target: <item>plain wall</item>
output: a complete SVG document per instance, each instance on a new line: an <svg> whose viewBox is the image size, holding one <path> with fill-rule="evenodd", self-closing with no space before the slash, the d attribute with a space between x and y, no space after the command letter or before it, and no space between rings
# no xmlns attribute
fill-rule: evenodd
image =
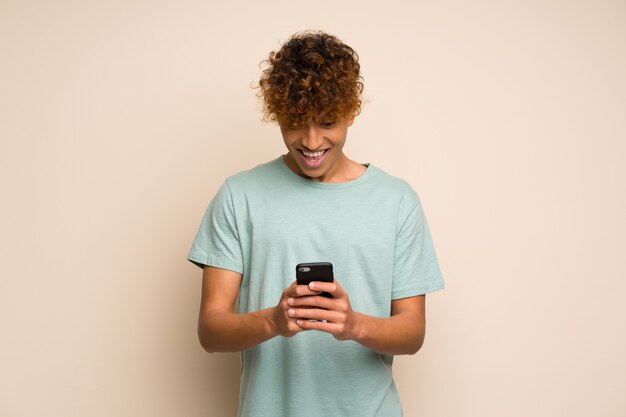
<svg viewBox="0 0 626 417"><path fill-rule="evenodd" d="M196 325L200 296L201 270L185 260L205 207L226 177L281 155L285 151L277 126L260 122L260 105L251 86L259 79L259 62L291 34L304 29L321 29L334 34L359 51L367 101L349 133L346 154L360 162L369 162L410 182L420 195L430 225L447 288L428 296L426 344L416 356L397 357L394 370L407 417L626 416L626 263L624 259L626 228L626 3L622 1L394 1L238 2L196 1L1 1L0 9L0 417L59 416L232 416L236 411L240 365L238 354L206 354L197 342Z"/></svg>

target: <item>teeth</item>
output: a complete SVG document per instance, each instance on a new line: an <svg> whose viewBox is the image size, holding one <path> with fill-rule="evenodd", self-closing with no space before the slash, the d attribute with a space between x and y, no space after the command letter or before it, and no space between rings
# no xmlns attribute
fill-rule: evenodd
<svg viewBox="0 0 626 417"><path fill-rule="evenodd" d="M306 157L313 158L317 158L323 155L325 151L324 150L316 152L308 152L303 150L302 152Z"/></svg>

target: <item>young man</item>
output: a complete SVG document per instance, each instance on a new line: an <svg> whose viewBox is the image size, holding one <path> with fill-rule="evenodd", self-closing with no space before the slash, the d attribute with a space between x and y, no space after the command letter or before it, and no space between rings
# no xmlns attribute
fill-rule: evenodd
<svg viewBox="0 0 626 417"><path fill-rule="evenodd" d="M363 86L356 52L333 36L318 31L295 34L275 53L271 52L259 84L267 119L277 121L288 152L283 156L228 178L208 207L187 259L204 269L198 338L207 352L242 352L242 368L239 417L305 417L322 416L395 417L403 414L391 371L393 355L416 353L423 344L425 328L425 294L444 287L428 227L419 198L408 184L369 164L359 164L342 153L348 131L360 109ZM335 282L295 285L295 265L306 262L330 262L334 265ZM321 291L333 294L332 298L321 297ZM239 310L234 311L239 296Z"/></svg>

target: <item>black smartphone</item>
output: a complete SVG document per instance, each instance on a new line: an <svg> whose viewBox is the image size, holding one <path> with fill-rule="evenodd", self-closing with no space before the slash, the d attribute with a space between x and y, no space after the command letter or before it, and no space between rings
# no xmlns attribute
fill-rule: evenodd
<svg viewBox="0 0 626 417"><path fill-rule="evenodd" d="M301 263L296 266L296 279L298 285L308 285L311 281L334 282L333 265L328 262L314 262L312 263ZM332 294L323 291L320 295L329 298L333 298Z"/></svg>

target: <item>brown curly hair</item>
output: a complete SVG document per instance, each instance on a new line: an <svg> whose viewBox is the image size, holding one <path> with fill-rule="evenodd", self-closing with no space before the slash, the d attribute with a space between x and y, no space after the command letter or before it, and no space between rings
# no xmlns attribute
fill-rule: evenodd
<svg viewBox="0 0 626 417"><path fill-rule="evenodd" d="M271 52L268 59L260 62L268 67L263 70L259 84L260 91L258 95L263 98L264 108L264 121L278 121L280 126L289 127L306 126L309 119L315 122L332 122L341 117L352 118L358 115L361 109L361 96L364 86L360 71L359 57L355 51L334 36L323 32L306 31L294 34L277 52Z"/></svg>

